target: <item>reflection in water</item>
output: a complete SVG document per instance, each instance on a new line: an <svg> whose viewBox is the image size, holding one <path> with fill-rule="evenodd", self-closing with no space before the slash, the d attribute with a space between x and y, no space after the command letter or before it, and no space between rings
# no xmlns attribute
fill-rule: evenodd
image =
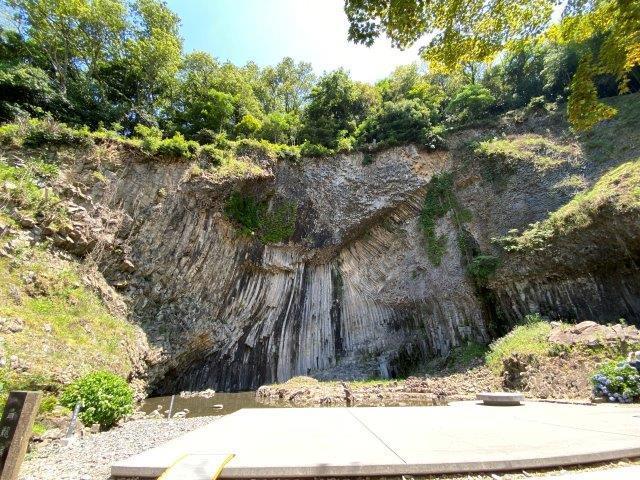
<svg viewBox="0 0 640 480"><path fill-rule="evenodd" d="M244 408L285 407L290 408L297 407L286 400L277 403L256 400L255 392L247 392L227 393L221 392L216 394L211 398L196 397L185 398L175 395L172 412L175 413L185 409L189 410L187 417L227 415ZM429 398L411 401L406 399L402 402L387 400L378 401L373 403L360 403L356 406L433 406L433 400ZM161 413L168 411L171 403L171 396L147 398L142 405L141 410L147 413L153 412L160 405L162 406ZM216 408L216 405L222 405L223 408Z"/></svg>
<svg viewBox="0 0 640 480"><path fill-rule="evenodd" d="M219 415L224 415L232 413L243 408L260 408L278 406L291 406L289 405L278 405L259 403L256 399L255 392L249 392L227 393L221 392L216 394L211 398L196 397L185 398L175 395L173 410L174 413L185 409L189 409L188 417ZM147 413L151 413L161 404L163 413L170 408L171 400L171 396L147 398L142 405L141 410ZM217 405L223 405L221 409L214 407Z"/></svg>

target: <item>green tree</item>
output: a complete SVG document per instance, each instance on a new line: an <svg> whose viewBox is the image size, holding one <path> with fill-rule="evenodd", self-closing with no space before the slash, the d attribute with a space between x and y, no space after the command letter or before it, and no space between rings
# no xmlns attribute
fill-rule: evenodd
<svg viewBox="0 0 640 480"><path fill-rule="evenodd" d="M542 39L556 43L569 42L580 42L599 33L605 37L596 59L591 60L592 68L588 69L591 76L584 74L573 81L593 83L594 75L610 73L618 78L621 92L626 92L629 82L629 72L640 63L640 3L635 0L568 0L561 23L550 27L554 7L562 3L558 0L484 0L472 2L464 0L345 0L345 10L350 24L349 37L353 41L370 45L381 35L387 35L398 48L407 47L425 36L431 39L421 53L433 71L451 72L477 62L488 63L504 50L517 50L530 41ZM595 97L580 101L580 108L606 113ZM592 116L590 123L581 122L581 128L586 128L597 119ZM586 91L586 88L573 87L572 91Z"/></svg>
<svg viewBox="0 0 640 480"><path fill-rule="evenodd" d="M449 103L446 108L445 112L449 120L453 122L463 122L478 119L486 113L491 105L495 103L495 99L486 87L476 84L468 84L460 89Z"/></svg>
<svg viewBox="0 0 640 480"><path fill-rule="evenodd" d="M301 124L299 116L295 113L273 112L266 115L260 132L260 136L265 139L275 143L285 143L290 144L295 143Z"/></svg>
<svg viewBox="0 0 640 480"><path fill-rule="evenodd" d="M18 31L29 39L30 45L46 59L61 93L65 94L71 77L75 71L81 70L91 73L99 67L100 63L114 56L118 53L126 26L126 4L121 0L7 0L7 4L12 10Z"/></svg>
<svg viewBox="0 0 640 480"><path fill-rule="evenodd" d="M245 114L242 118L240 122L235 126L236 134L241 137L253 137L261 130L263 125L261 121L250 114Z"/></svg>
<svg viewBox="0 0 640 480"><path fill-rule="evenodd" d="M431 112L418 100L403 99L397 102L385 102L380 109L368 117L358 128L357 137L360 144L369 144L374 142L384 145L393 145L412 142L435 147L437 142L431 131Z"/></svg>
<svg viewBox="0 0 640 480"><path fill-rule="evenodd" d="M303 134L305 139L314 144L319 144L329 148L336 148L339 139L350 136L355 132L357 126L380 102L380 95L373 87L352 81L346 71L341 69L324 75L312 90L309 103L305 112L305 126Z"/></svg>
<svg viewBox="0 0 640 480"><path fill-rule="evenodd" d="M267 67L259 73L259 77L256 79L258 92L261 97L265 112L270 112L281 110L285 112L299 112L308 97L315 80L311 63L302 62L296 63L291 57L284 57L275 67Z"/></svg>

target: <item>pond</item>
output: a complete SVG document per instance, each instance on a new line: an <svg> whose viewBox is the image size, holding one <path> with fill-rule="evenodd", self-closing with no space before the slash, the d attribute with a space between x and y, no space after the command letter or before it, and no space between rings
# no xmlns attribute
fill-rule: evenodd
<svg viewBox="0 0 640 480"><path fill-rule="evenodd" d="M205 398L197 396L185 398L175 395L172 409L174 413L185 409L189 410L188 417L209 416L226 415L244 408L271 408L276 407L299 408L305 405L296 406L285 400L281 402L276 402L256 399L255 391L230 393L218 392L211 398ZM432 399L404 399L400 402L387 399L373 403L367 402L358 403L358 406L433 406ZM170 408L172 396L146 398L140 409L146 413L150 413L162 406L161 412L166 412ZM324 407L317 408L330 408L330 406Z"/></svg>

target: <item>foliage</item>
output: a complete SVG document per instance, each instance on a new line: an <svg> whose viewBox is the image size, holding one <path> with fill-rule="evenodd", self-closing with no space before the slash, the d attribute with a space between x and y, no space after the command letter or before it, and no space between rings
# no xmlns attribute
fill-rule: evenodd
<svg viewBox="0 0 640 480"><path fill-rule="evenodd" d="M306 141L301 145L300 152L301 156L306 157L324 157L329 156L333 154L333 150L330 149L322 145L314 144Z"/></svg>
<svg viewBox="0 0 640 480"><path fill-rule="evenodd" d="M457 207L457 203L452 190L453 184L453 176L449 173L442 173L432 178L428 186L420 216L420 224L424 234L427 245L427 255L432 264L438 266L446 247L447 238L443 235L437 235L436 230L437 220L443 217L451 210Z"/></svg>
<svg viewBox="0 0 640 480"><path fill-rule="evenodd" d="M283 143L287 144L294 143L298 135L301 126L301 122L299 116L293 113L276 112L272 112L265 116L260 132L260 136L264 139L274 143Z"/></svg>
<svg viewBox="0 0 640 480"><path fill-rule="evenodd" d="M0 316L4 318L18 318L24 321L24 330L4 337L4 355L16 355L30 367L27 372L7 371L6 384L15 389L36 389L56 392L61 386L61 380L69 371L83 374L95 369L108 369L125 376L131 372L131 359L128 352L135 339L135 328L125 320L111 315L99 296L84 284L76 263L52 254L44 246L31 246L27 244L16 249L13 253L13 258L0 258ZM43 348L34 348L36 344Z"/></svg>
<svg viewBox="0 0 640 480"><path fill-rule="evenodd" d="M353 135L357 126L380 101L379 96L375 90L366 85L352 81L346 71L339 70L324 75L310 93L310 101L305 112L305 127L303 131L303 138L310 143L324 146L331 149L335 149L340 138Z"/></svg>
<svg viewBox="0 0 640 480"><path fill-rule="evenodd" d="M583 58L580 63L571 83L571 95L568 103L567 110L568 118L577 131L581 131L590 130L594 125L603 120L613 117L617 112L614 108L598 101L596 88L594 84L591 80L593 76L593 67L590 58Z"/></svg>
<svg viewBox="0 0 640 480"><path fill-rule="evenodd" d="M468 273L475 281L478 285L485 285L487 282L493 275L499 265L499 260L497 257L489 255L478 255L473 258L467 269Z"/></svg>
<svg viewBox="0 0 640 480"><path fill-rule="evenodd" d="M58 196L39 185L43 179L57 176L57 168L53 165L40 161L34 161L30 162L22 168L10 165L5 159L0 159L0 212L6 211L8 213L12 208L16 207L24 214L33 218L39 218L45 225L58 226L66 221L65 211L61 208Z"/></svg>
<svg viewBox="0 0 640 480"><path fill-rule="evenodd" d="M241 137L252 137L256 135L262 128L262 122L252 115L251 114L247 114L242 117L242 119L236 124L235 128L236 134Z"/></svg>
<svg viewBox="0 0 640 480"><path fill-rule="evenodd" d="M48 111L61 110L66 107L64 99L53 86L46 72L40 68L24 64L11 64L5 63L0 60L0 121L6 121L25 114L35 116L40 115Z"/></svg>
<svg viewBox="0 0 640 480"><path fill-rule="evenodd" d="M490 344L489 351L485 358L487 365L495 371L501 371L503 360L509 356L515 354L528 354L538 356L548 355L550 351L551 347L548 337L551 330L550 324L542 319L538 316L533 316L522 325L518 325L509 333Z"/></svg>
<svg viewBox="0 0 640 480"><path fill-rule="evenodd" d="M446 107L445 112L451 122L464 122L472 120L479 120L483 115L487 113L488 109L495 101L495 99L487 88L477 84L470 84L464 86L456 93L451 101Z"/></svg>
<svg viewBox="0 0 640 480"><path fill-rule="evenodd" d="M106 371L90 373L72 383L65 389L60 398L60 403L68 408L73 409L77 403L81 403L81 409L80 418L85 425L91 425L97 422L103 428L109 428L124 416L133 412L133 390L122 377Z"/></svg>
<svg viewBox="0 0 640 480"><path fill-rule="evenodd" d="M280 243L286 241L294 234L297 206L291 202L282 202L269 208L268 202L260 201L253 197L235 192L229 196L225 205L225 212L229 218L235 220L240 227L241 232L246 235L256 235L264 243Z"/></svg>
<svg viewBox="0 0 640 480"><path fill-rule="evenodd" d="M600 34L603 39L598 50L598 69L574 78L575 105L580 114L574 113L570 118L575 119L593 110L603 118L610 113L603 110L589 90L587 83L593 84L594 74L610 73L617 77L622 93L628 88L630 71L640 64L640 7L637 2L629 0L603 0L597 1L571 0L565 4L561 23L550 27L556 0L518 0L469 2L441 0L426 2L390 2L386 0L345 0L345 11L350 24L349 39L371 46L377 37L387 35L395 46L405 48L422 38L431 38L430 42L422 50L422 55L433 72L456 72L478 63L489 65L502 51L517 51L533 41L542 39L553 44L580 42Z"/></svg>
<svg viewBox="0 0 640 480"><path fill-rule="evenodd" d="M576 230L588 227L591 223L594 216L606 206L616 212L623 213L640 209L640 158L623 164L604 174L591 189L578 194L568 203L549 215L546 220L531 224L524 232L510 231L508 235L498 240L506 251L515 252L525 252L545 250L554 239L567 235Z"/></svg>
<svg viewBox="0 0 640 480"><path fill-rule="evenodd" d="M611 402L630 403L640 397L640 374L636 368L628 364L628 362L610 361L600 367L591 379L594 395L608 399Z"/></svg>
<svg viewBox="0 0 640 480"><path fill-rule="evenodd" d="M401 100L397 102L386 102L360 125L356 133L360 144L377 142L383 145L395 145L414 142L434 149L440 142L439 138L431 133L431 112L417 100Z"/></svg>

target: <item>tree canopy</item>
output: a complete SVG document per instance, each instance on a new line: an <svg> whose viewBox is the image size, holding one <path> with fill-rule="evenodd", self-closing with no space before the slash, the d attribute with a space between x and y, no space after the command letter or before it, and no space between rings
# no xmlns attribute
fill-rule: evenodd
<svg viewBox="0 0 640 480"><path fill-rule="evenodd" d="M559 44L582 43L596 35L601 35L603 39L598 50L581 54L579 74L572 79L571 90L573 108L569 110L570 119L578 129L588 129L595 123L612 115L613 111L602 106L593 94L595 77L599 74L613 74L616 78L621 92L629 91L629 74L640 62L640 3L634 0L569 0L565 5L560 23L552 24L552 13L564 2L557 0L345 0L345 10L350 24L349 39L369 46L381 35L387 35L398 48L405 48L424 38L431 39L423 46L422 55L434 72L454 72L476 62L490 64L502 51L517 51L534 42L549 42Z"/></svg>

